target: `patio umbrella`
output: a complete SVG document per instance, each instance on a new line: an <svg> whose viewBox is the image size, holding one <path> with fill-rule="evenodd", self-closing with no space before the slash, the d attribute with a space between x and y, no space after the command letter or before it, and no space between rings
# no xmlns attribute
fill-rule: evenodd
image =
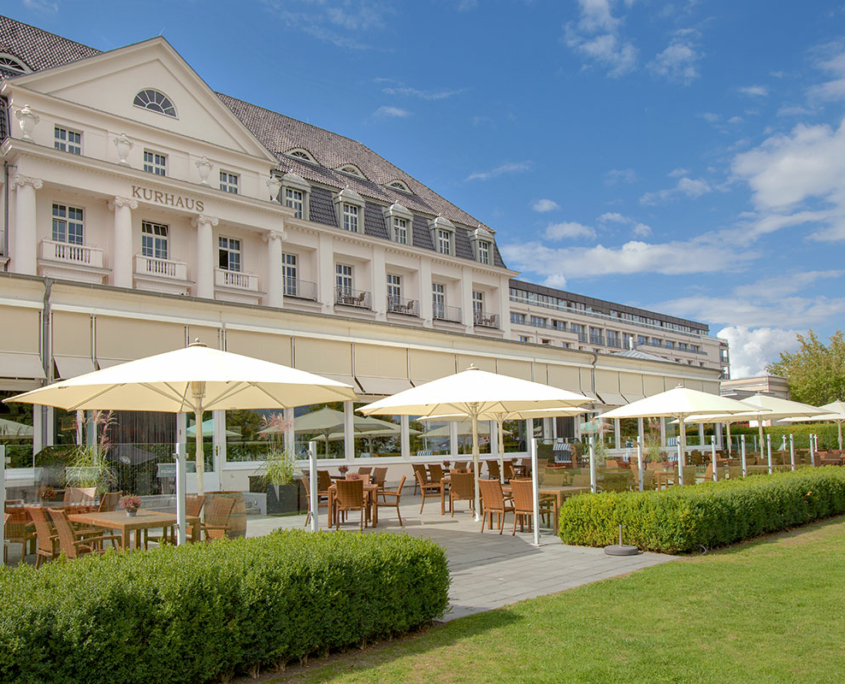
<svg viewBox="0 0 845 684"><path fill-rule="evenodd" d="M626 418L667 417L676 418L682 426L689 416L702 416L710 414L731 415L749 412L749 405L727 398L679 386L674 389L640 400L602 414L601 418ZM686 445L685 432L681 428L680 432L679 477L679 483L683 484L683 464Z"/></svg>
<svg viewBox="0 0 845 684"><path fill-rule="evenodd" d="M214 433L214 419L208 419L202 423L202 437L212 437ZM186 431L188 437L196 437L196 424L195 424L188 427ZM227 429L225 432L225 436L230 437L235 437L240 436L239 433Z"/></svg>
<svg viewBox="0 0 845 684"><path fill-rule="evenodd" d="M33 428L34 427L17 422L5 419L0 419L0 436L5 437L11 437L25 439L33 439Z"/></svg>
<svg viewBox="0 0 845 684"><path fill-rule="evenodd" d="M294 423L294 432L302 434L319 434L326 443L326 448L328 451L328 441L332 440L331 435L340 433L342 439L345 428L345 413L328 407L324 408L296 417ZM363 433L372 431L383 430L394 424L376 419L353 416L353 431L357 433ZM278 432L278 427L272 426L258 432L262 435L269 435Z"/></svg>
<svg viewBox="0 0 845 684"><path fill-rule="evenodd" d="M479 470L478 427L479 416L492 413L506 413L536 409L565 408L588 403L590 399L580 394L537 383L484 371L471 366L468 370L427 383L364 406L358 410L366 415L375 414L428 416L447 414L459 414L472 418L473 460L476 474ZM477 477L475 483L475 502L476 520L480 520L480 498Z"/></svg>
<svg viewBox="0 0 845 684"><path fill-rule="evenodd" d="M843 448L842 424L845 420L845 402L841 401L837 401L824 405L818 408L826 412L812 416L793 416L782 420L789 422L833 422L837 424L838 432L838 445L840 452Z"/></svg>
<svg viewBox="0 0 845 684"><path fill-rule="evenodd" d="M310 373L254 358L208 348L198 341L185 348L129 362L62 381L9 398L4 402L17 402L51 406L68 410L122 410L194 413L198 425L205 410L280 409L333 401L353 400L357 397L351 386ZM204 465L202 431L196 431L197 490L202 495Z"/></svg>

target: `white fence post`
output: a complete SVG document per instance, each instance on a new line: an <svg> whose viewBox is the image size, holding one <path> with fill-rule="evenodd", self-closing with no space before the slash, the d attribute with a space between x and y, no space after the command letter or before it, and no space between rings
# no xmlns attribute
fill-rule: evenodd
<svg viewBox="0 0 845 684"><path fill-rule="evenodd" d="M180 441L176 445L176 500L177 534L177 546L185 545L186 539L186 444ZM201 429L200 425L197 429Z"/></svg>
<svg viewBox="0 0 845 684"><path fill-rule="evenodd" d="M590 473L591 491L593 494L597 493L597 477L596 473L595 450L594 436L592 434L589 438Z"/></svg>
<svg viewBox="0 0 845 684"><path fill-rule="evenodd" d="M771 439L771 435L766 434L766 443L768 463L768 473L771 474L773 473L772 450Z"/></svg>
<svg viewBox="0 0 845 684"><path fill-rule="evenodd" d="M637 445L637 458L639 477L639 491L643 491L644 489L643 457L642 448L642 443L638 438Z"/></svg>
<svg viewBox="0 0 845 684"><path fill-rule="evenodd" d="M310 528L312 532L319 532L319 525L318 515L319 509L318 484L317 463L316 453L317 445L316 441L310 441L308 445L309 463L310 487L311 519Z"/></svg>
<svg viewBox="0 0 845 684"><path fill-rule="evenodd" d="M795 462L794 441L793 434L789 434L789 445L791 465L791 469L794 473L795 469Z"/></svg>
<svg viewBox="0 0 845 684"><path fill-rule="evenodd" d="M740 437L741 447L741 458L742 476L744 479L747 475L746 447L746 435L742 434Z"/></svg>

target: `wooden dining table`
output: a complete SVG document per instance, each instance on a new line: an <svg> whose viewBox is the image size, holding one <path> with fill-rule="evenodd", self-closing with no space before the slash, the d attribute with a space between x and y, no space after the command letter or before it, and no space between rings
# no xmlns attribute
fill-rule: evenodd
<svg viewBox="0 0 845 684"><path fill-rule="evenodd" d="M677 470L669 470L667 471L654 471L654 482L657 489L668 488L668 486L675 483L678 474Z"/></svg>
<svg viewBox="0 0 845 684"><path fill-rule="evenodd" d="M378 511L377 498L379 486L376 482L368 485L363 485L365 514L365 527L370 523L373 528L377 527L378 523ZM337 522L337 511L335 507L337 487L333 483L329 488L328 519L329 527L335 527Z"/></svg>
<svg viewBox="0 0 845 684"><path fill-rule="evenodd" d="M125 551L133 548L131 544L131 532L135 532L135 549L141 549L142 534L143 530L174 527L176 523L176 514L140 509L135 516L128 516L124 510L107 512L74 513L67 516L70 522L109 529L118 532L121 537L121 549ZM199 516L186 516L186 524L191 527L191 536L193 541L199 541Z"/></svg>
<svg viewBox="0 0 845 684"><path fill-rule="evenodd" d="M541 485L539 487L539 496L551 498L554 500L554 512L553 516L554 522L554 533L558 534L559 516L560 509L566 498L578 494L590 492L590 486L564 485ZM508 485L502 486L502 491L506 493L512 493L512 488Z"/></svg>

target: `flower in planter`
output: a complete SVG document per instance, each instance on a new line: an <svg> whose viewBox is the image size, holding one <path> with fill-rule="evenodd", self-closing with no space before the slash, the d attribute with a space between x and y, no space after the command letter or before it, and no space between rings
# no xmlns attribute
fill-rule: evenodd
<svg viewBox="0 0 845 684"><path fill-rule="evenodd" d="M353 474L347 474L346 479L350 481L357 480L362 480L361 475L356 473L351 473Z"/></svg>
<svg viewBox="0 0 845 684"><path fill-rule="evenodd" d="M120 508L127 510L136 510L140 508L142 502L139 496L132 495L128 495L121 498L119 502Z"/></svg>
<svg viewBox="0 0 845 684"><path fill-rule="evenodd" d="M43 489L40 497L44 500L51 500L56 497L56 493L53 488L48 486Z"/></svg>
<svg viewBox="0 0 845 684"><path fill-rule="evenodd" d="M348 471L348 466L344 465L340 465L338 469L341 474L346 474Z"/></svg>

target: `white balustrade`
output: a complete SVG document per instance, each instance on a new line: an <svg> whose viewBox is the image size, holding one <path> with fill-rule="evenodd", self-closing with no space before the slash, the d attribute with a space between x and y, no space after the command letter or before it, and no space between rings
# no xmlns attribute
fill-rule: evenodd
<svg viewBox="0 0 845 684"><path fill-rule="evenodd" d="M215 286L233 288L251 291L258 291L258 279L257 275L235 271L220 269L215 269Z"/></svg>
<svg viewBox="0 0 845 684"><path fill-rule="evenodd" d="M41 240L41 259L97 268L103 268L104 260L104 253L101 249L84 245L72 244L47 240Z"/></svg>
<svg viewBox="0 0 845 684"><path fill-rule="evenodd" d="M140 254L136 254L135 261L135 271L137 275L152 276L156 276L168 279L187 280L187 264L183 262L146 256Z"/></svg>

